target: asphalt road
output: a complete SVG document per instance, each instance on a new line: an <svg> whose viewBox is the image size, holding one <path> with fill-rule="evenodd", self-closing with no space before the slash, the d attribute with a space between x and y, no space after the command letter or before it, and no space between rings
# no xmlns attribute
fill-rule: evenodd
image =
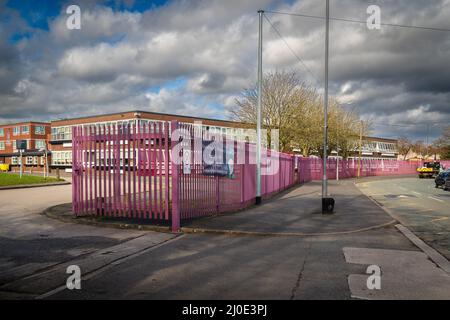
<svg viewBox="0 0 450 320"><path fill-rule="evenodd" d="M450 191L445 191L441 188L435 188L434 180L430 179L421 179L414 177L409 178L403 178L373 181L358 183L360 189L379 203L392 212L401 223L406 226L427 243L450 259Z"/></svg>
<svg viewBox="0 0 450 320"><path fill-rule="evenodd" d="M139 231L98 228L91 226L65 223L48 218L40 214L46 208L71 201L71 185L55 186L24 189L2 190L0 192L0 298L24 298L36 296L36 292L46 291L46 287L34 292L17 289L8 285L25 278L87 255L92 254L100 250L118 245L149 234L148 247L167 240L173 235L154 233L146 233ZM47 282L46 286L51 287L51 282ZM61 273L66 278L64 269ZM122 253L123 257L128 253ZM137 246L142 247L139 243Z"/></svg>

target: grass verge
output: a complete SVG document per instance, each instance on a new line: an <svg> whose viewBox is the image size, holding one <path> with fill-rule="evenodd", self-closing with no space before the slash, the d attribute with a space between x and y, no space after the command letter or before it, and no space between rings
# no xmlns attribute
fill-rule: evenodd
<svg viewBox="0 0 450 320"><path fill-rule="evenodd" d="M0 187L3 186L7 186L24 185L33 184L52 183L61 181L65 181L62 179L57 180L59 179L48 177L50 178L45 178L40 176L24 175L23 174L21 179L19 174L5 173L0 173Z"/></svg>

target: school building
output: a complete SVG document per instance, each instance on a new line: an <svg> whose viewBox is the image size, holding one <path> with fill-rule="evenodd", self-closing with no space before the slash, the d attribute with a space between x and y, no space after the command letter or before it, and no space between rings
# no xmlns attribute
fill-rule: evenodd
<svg viewBox="0 0 450 320"><path fill-rule="evenodd" d="M49 149L48 139L51 131L50 123L42 122L18 122L20 123L0 124L0 164L7 164L10 168L11 171L18 171L21 161L23 161L23 169L32 172L38 172L43 171L46 163L45 155L47 154L47 161L51 160L48 152L45 151ZM22 142L24 148L22 154L18 148L18 143Z"/></svg>

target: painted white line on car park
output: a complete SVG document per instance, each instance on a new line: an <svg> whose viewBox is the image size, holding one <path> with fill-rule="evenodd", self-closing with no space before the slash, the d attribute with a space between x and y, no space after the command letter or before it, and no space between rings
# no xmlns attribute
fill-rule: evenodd
<svg viewBox="0 0 450 320"><path fill-rule="evenodd" d="M444 200L439 199L432 196L428 196L428 198L441 202L444 202Z"/></svg>

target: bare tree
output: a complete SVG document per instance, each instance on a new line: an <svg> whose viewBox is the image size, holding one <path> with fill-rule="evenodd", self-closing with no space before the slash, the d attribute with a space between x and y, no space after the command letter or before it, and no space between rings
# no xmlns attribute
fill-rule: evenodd
<svg viewBox="0 0 450 320"><path fill-rule="evenodd" d="M299 148L304 156L315 154L322 155L323 151L323 97L315 90L299 80L295 73L280 71L265 74L262 85L262 126L267 129L279 129L280 150L288 152L295 148ZM347 112L343 110L335 99L330 99L329 110L329 152L338 146L347 156L350 151L354 149L359 138L360 122L358 115L354 111ZM255 124L257 112L257 92L255 88L244 90L240 98L236 100L236 108L229 110L235 120L247 123Z"/></svg>
<svg viewBox="0 0 450 320"><path fill-rule="evenodd" d="M412 149L413 148L413 144L411 140L406 137L400 137L398 140L397 147L399 154L399 155L403 156L403 160L406 160L406 158L408 154Z"/></svg>
<svg viewBox="0 0 450 320"><path fill-rule="evenodd" d="M436 156L436 154L439 154L442 159L450 159L450 126L447 126L447 127L443 129L441 137L440 137L433 142L432 147Z"/></svg>
<svg viewBox="0 0 450 320"><path fill-rule="evenodd" d="M262 85L262 108L261 112L263 128L270 130L275 129L279 129L280 150L285 151L289 150L289 145L292 135L290 128L292 128L293 120L292 116L295 113L301 97L298 93L303 91L305 87L298 79L294 73L282 72L266 73ZM253 88L243 90L241 97L235 101L238 108L229 109L233 119L246 123L256 124L257 116L257 90ZM269 138L269 146L270 144L270 136Z"/></svg>

